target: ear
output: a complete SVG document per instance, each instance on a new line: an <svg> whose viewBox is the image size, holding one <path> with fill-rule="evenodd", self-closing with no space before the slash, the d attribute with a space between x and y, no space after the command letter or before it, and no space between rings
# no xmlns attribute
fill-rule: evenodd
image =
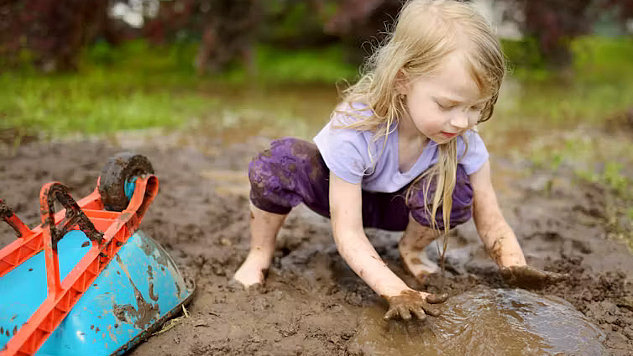
<svg viewBox="0 0 633 356"><path fill-rule="evenodd" d="M409 90L408 76L404 73L402 69L400 69L396 75L395 86L397 93L403 95L407 95Z"/></svg>

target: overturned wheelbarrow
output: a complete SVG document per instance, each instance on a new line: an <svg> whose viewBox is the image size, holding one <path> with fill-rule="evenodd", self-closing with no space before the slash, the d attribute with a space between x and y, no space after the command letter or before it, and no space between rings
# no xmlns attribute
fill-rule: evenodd
<svg viewBox="0 0 633 356"><path fill-rule="evenodd" d="M172 259L158 243L137 229L144 215L157 193L159 184L149 161L144 156L122 153L110 159L104 168L93 193L76 202L69 194L66 187L57 182L45 184L40 193L41 225L31 230L0 199L0 217L14 229L18 238L0 251L0 355L106 355L121 354L148 337L166 321L181 311L181 306L191 300L195 287L192 282L185 280ZM64 209L54 213L57 201Z"/></svg>

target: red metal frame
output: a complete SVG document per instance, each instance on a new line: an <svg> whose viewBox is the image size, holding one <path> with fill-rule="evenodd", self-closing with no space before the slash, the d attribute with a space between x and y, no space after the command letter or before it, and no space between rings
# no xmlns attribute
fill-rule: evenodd
<svg viewBox="0 0 633 356"><path fill-rule="evenodd" d="M137 178L134 192L127 209L121 212L105 211L97 188L91 194L76 203L103 236L100 244L93 239L91 248L64 279L60 281L58 256L56 248L47 225L47 220L53 220L57 226L65 219L65 210L56 213L53 219L49 219L48 202L48 190L56 183L49 183L42 188L40 195L40 202L42 209L42 224L33 230L28 229L14 213L5 218L16 231L20 237L0 251L0 278L21 263L43 250L45 254L48 293L45 300L28 320L7 343L0 356L27 355L35 354L101 272L113 258L120 248L137 229L147 209L158 192L158 179L153 175Z"/></svg>

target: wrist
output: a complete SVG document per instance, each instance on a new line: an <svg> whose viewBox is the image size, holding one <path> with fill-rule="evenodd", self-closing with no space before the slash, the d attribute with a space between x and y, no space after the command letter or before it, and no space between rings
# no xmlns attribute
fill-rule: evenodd
<svg viewBox="0 0 633 356"><path fill-rule="evenodd" d="M376 291L381 297L386 298L398 296L402 294L403 292L413 290L405 284L403 283L402 283L401 285L396 285L388 286L381 288L380 287L380 291Z"/></svg>

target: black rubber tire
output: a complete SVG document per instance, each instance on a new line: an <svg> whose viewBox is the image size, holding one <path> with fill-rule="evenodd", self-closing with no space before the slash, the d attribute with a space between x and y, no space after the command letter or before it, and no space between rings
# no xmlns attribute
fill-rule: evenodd
<svg viewBox="0 0 633 356"><path fill-rule="evenodd" d="M125 194L125 184L128 179L137 176L154 173L152 165L148 158L142 155L129 152L124 152L111 157L103 168L101 173L99 191L105 209L111 211L123 211L129 205L129 200Z"/></svg>

